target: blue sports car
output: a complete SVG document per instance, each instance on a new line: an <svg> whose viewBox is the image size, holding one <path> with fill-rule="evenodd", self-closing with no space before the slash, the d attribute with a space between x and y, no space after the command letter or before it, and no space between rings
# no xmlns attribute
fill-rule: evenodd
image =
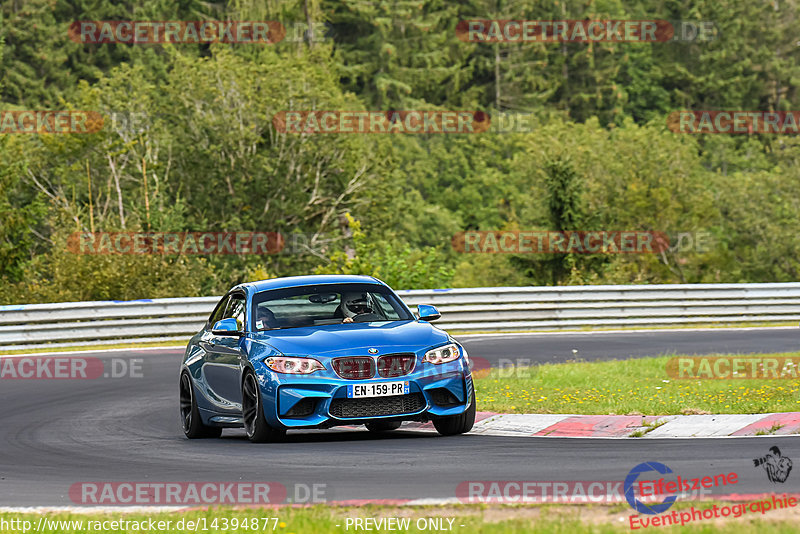
<svg viewBox="0 0 800 534"><path fill-rule="evenodd" d="M326 275L290 277L237 285L223 297L200 332L188 344L180 375L180 417L187 438L220 437L223 428L244 427L248 438L255 443L282 439L288 429L305 429L364 424L372 433L398 429L403 421L431 421L438 432L445 435L463 434L472 428L476 415L475 398L467 351L447 333L429 324L441 316L434 306L419 305L416 317L389 286L371 276Z"/></svg>

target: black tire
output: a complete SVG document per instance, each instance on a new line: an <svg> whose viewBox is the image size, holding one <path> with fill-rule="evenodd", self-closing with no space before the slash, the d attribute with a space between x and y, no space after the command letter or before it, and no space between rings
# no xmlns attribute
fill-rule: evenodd
<svg viewBox="0 0 800 534"><path fill-rule="evenodd" d="M473 389L470 406L465 412L459 415L439 418L432 421L434 426L439 433L446 436L462 434L470 431L474 425L476 413L476 406L474 389Z"/></svg>
<svg viewBox="0 0 800 534"><path fill-rule="evenodd" d="M199 413L195 395L194 387L188 372L182 372L180 379L180 413L182 426L185 436L190 439L219 438L222 433L222 428L218 427L208 426L203 423Z"/></svg>
<svg viewBox="0 0 800 534"><path fill-rule="evenodd" d="M255 376L252 372L248 371L244 376L242 384L242 411L244 426L249 440L254 443L261 443L279 441L285 437L285 430L271 427L267 422L264 415L262 400L259 387Z"/></svg>
<svg viewBox="0 0 800 534"><path fill-rule="evenodd" d="M401 427L402 421L382 421L380 422L372 422L366 424L366 428L371 432L375 433L379 433L391 431L396 430Z"/></svg>

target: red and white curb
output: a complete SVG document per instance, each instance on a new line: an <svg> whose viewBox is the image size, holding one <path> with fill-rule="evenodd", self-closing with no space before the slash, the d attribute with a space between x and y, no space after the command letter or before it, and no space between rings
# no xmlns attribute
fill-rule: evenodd
<svg viewBox="0 0 800 534"><path fill-rule="evenodd" d="M783 436L800 434L800 412L757 414L680 415L658 416L540 414L499 414L488 412L478 412L475 424L470 434L498 436L550 437L615 438L637 437L646 438L698 438L754 436L758 435ZM431 423L407 423L400 430L435 431Z"/></svg>

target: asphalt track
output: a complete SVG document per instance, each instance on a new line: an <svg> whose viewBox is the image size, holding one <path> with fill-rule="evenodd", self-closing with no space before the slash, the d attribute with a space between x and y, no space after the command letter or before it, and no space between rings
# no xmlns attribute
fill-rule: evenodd
<svg viewBox="0 0 800 534"><path fill-rule="evenodd" d="M475 336L467 336L462 340L470 355L486 358L494 366L501 359L513 361L530 359L534 363L551 363L577 359L588 361L679 354L697 355L714 354L778 353L800 351L800 328L773 328L686 330L670 330L541 334L518 334Z"/></svg>
<svg viewBox="0 0 800 534"><path fill-rule="evenodd" d="M177 416L177 375L182 354L181 350L130 351L96 355L102 359L143 360L141 376L87 380L0 380L0 506L74 505L68 494L71 484L88 481L176 482L181 481L280 482L292 491L296 484L325 484L326 500L454 498L458 484L467 481L621 481L637 463L648 461L664 462L676 473L688 478L736 471L740 479L736 485L714 490L715 494L747 494L773 492L800 492L800 473L793 473L784 484L770 483L763 469L754 467L753 458L763 456L771 445L779 445L783 454L800 463L800 437L676 440L524 438L471 435L444 438L432 433L402 431L383 436L340 430L290 433L285 443L255 445L248 442L240 430L226 430L221 439L190 441L182 437ZM501 358L530 358L539 362L573 359L576 355L588 360L669 353L770 352L797 350L800 334L797 330L767 329L742 331L675 332L473 337L464 340L471 354L497 363Z"/></svg>

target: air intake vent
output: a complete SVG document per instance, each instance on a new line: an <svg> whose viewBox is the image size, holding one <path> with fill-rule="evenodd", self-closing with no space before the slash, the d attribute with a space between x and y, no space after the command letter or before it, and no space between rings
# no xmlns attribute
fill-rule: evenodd
<svg viewBox="0 0 800 534"><path fill-rule="evenodd" d="M443 407L450 407L462 404L447 388L437 388L428 392L432 402L437 405Z"/></svg>
<svg viewBox="0 0 800 534"><path fill-rule="evenodd" d="M316 404L316 398L307 397L297 402L283 417L290 418L306 417L310 415L314 412Z"/></svg>
<svg viewBox="0 0 800 534"><path fill-rule="evenodd" d="M334 399L330 406L330 415L339 418L361 418L382 416L399 415L418 412L426 408L426 403L421 393L384 397L354 399Z"/></svg>

